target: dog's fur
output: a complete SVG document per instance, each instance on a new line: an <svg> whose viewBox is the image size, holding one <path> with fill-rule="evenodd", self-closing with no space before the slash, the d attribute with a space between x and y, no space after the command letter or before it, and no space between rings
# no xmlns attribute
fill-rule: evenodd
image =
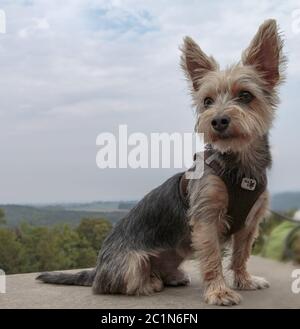
<svg viewBox="0 0 300 329"><path fill-rule="evenodd" d="M76 274L50 273L41 274L37 279L51 283L93 286L93 293L121 293L131 295L149 294L162 290L165 285L175 286L189 284L189 277L178 267L189 254L194 253L199 261L204 285L204 299L208 304L229 305L240 303L241 296L226 285L222 270L221 250L226 239L224 235L225 229L228 225L226 215L228 203L228 191L223 181L208 168L201 179L190 180L188 186L188 210L184 205L178 187L182 174L175 175L144 197L114 228L106 239L100 252L96 268L91 271L84 271ZM181 63L191 87L191 91L197 115L195 131L204 133L206 143L210 144L218 154L228 154L220 163L227 172L236 167L236 176L252 177L259 181L264 170L271 165L268 137L278 102L277 87L282 82L285 59L282 53L283 44L275 20L267 20L260 27L249 47L244 51L240 62L224 70L220 70L214 58L207 56L190 37L185 37L182 49ZM265 213L268 202L268 195L266 190L255 203L248 215L245 226L229 238L232 243L232 253L231 268L234 274L234 287L238 289L258 289L268 287L268 283L265 279L252 276L247 272L246 265L259 224ZM220 132L213 129L212 122L216 117L225 115L231 119L227 130ZM240 91L249 91L253 96L250 102L241 101ZM205 99L209 97L212 101L204 106Z"/></svg>

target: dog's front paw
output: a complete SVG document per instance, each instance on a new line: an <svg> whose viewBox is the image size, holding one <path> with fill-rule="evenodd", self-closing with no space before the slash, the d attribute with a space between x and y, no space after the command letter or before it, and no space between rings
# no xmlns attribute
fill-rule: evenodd
<svg viewBox="0 0 300 329"><path fill-rule="evenodd" d="M216 289L211 289L208 287L205 292L204 295L204 299L206 303L213 305L227 306L236 305L240 303L242 299L242 297L237 293L229 288L225 287L220 288Z"/></svg>
<svg viewBox="0 0 300 329"><path fill-rule="evenodd" d="M268 281L265 278L256 276L248 275L236 275L234 283L234 287L239 290L255 290L268 288L270 285Z"/></svg>

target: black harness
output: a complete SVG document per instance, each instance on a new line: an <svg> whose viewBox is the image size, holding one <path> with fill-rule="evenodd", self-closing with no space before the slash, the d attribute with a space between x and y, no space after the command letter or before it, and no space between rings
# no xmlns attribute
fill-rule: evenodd
<svg viewBox="0 0 300 329"><path fill-rule="evenodd" d="M221 178L225 184L228 192L228 203L227 214L229 226L226 235L230 235L235 233L241 229L245 224L247 217L253 206L260 196L266 189L267 181L266 170L262 173L262 177L258 182L256 179L249 177L237 177L237 171L233 170L229 172L224 170L217 159L217 155L215 151L210 149L204 151L204 171L210 168L213 170L213 174ZM180 182L180 191L185 207L189 208L188 187L189 180L186 176L186 173L183 173ZM194 160L194 166L188 171L193 171L196 166L197 156L195 153Z"/></svg>

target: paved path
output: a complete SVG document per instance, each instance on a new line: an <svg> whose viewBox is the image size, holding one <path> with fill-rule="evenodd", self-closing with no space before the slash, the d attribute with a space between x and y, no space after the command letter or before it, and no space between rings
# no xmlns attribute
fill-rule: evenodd
<svg viewBox="0 0 300 329"><path fill-rule="evenodd" d="M180 309L189 308L213 308L202 302L201 294L201 290L196 263L192 261L189 261L184 264L184 268L190 273L192 280L190 287L167 288L162 292L149 297L137 297L102 295L92 295L90 287L64 286L50 285L34 281L35 274L20 274L7 276L7 294L0 294L0 308L99 308L107 308L111 309L116 308L176 308ZM291 290L291 284L293 280L291 276L291 272L295 267L290 264L284 264L257 257L252 257L250 261L250 269L253 274L263 276L267 278L272 285L269 289L258 291L252 291L242 292L243 299L242 303L234 308L300 308L300 294L294 294Z"/></svg>

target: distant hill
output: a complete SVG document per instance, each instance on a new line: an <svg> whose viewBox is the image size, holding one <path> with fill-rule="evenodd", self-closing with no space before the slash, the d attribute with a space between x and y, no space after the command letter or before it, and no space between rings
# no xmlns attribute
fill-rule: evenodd
<svg viewBox="0 0 300 329"><path fill-rule="evenodd" d="M136 201L95 201L97 202L83 203L70 203L50 205L0 205L0 208L4 210L5 214L5 218L8 226L16 226L23 222L28 222L34 225L47 226L54 225L60 223L66 223L74 226L78 224L82 218L86 217L91 218L105 218L114 224L124 216L136 203ZM271 195L271 209L277 211L287 211L293 209L300 209L300 192L288 192Z"/></svg>
<svg viewBox="0 0 300 329"><path fill-rule="evenodd" d="M66 210L86 211L99 212L97 211L103 212L101 211L106 212L115 211L119 209L119 206L120 202L118 201L94 201L96 202L82 203L77 203L63 204L59 206L63 207Z"/></svg>
<svg viewBox="0 0 300 329"><path fill-rule="evenodd" d="M5 214L5 219L8 226L16 226L22 222L26 222L30 223L34 225L47 226L54 225L60 223L65 223L69 224L73 226L78 224L82 218L86 217L91 218L104 218L108 220L113 223L115 223L127 213L127 210L101 211L91 211L71 210L65 209L63 205L51 206L36 206L14 205L0 205L0 208L4 210Z"/></svg>
<svg viewBox="0 0 300 329"><path fill-rule="evenodd" d="M123 210L127 210L125 209L129 210L134 207L137 203L137 201L129 201L127 202L120 202L118 206L118 209Z"/></svg>
<svg viewBox="0 0 300 329"><path fill-rule="evenodd" d="M271 209L277 211L285 211L293 209L300 209L300 192L286 192L282 193L279 193L272 195L271 200Z"/></svg>

